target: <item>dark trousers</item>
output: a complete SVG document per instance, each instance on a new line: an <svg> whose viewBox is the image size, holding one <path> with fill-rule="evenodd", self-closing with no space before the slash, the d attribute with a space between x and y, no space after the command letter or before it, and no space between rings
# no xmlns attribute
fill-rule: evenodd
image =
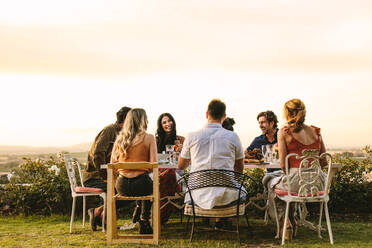
<svg viewBox="0 0 372 248"><path fill-rule="evenodd" d="M150 177L146 173L141 175L134 178L128 178L120 175L116 181L116 188L120 195L127 196L142 196L151 195L153 192L153 183ZM148 200L143 201L136 201L137 206L141 208L141 219L148 220L150 217L151 211L151 207L152 203Z"/></svg>

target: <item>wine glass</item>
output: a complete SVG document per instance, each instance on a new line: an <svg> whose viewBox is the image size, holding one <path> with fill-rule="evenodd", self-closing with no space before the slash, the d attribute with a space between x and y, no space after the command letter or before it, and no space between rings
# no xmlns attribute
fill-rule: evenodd
<svg viewBox="0 0 372 248"><path fill-rule="evenodd" d="M272 163L274 159L275 150L274 149L274 145L272 144L267 144L266 147L267 160L269 161L266 161Z"/></svg>
<svg viewBox="0 0 372 248"><path fill-rule="evenodd" d="M173 145L168 145L164 146L166 147L166 152L168 155L168 159L171 164L172 162L172 155L174 151L174 147L176 146Z"/></svg>
<svg viewBox="0 0 372 248"><path fill-rule="evenodd" d="M264 159L264 162L267 162L267 154L268 156L267 151L268 153L266 145L262 145L261 147L261 151Z"/></svg>

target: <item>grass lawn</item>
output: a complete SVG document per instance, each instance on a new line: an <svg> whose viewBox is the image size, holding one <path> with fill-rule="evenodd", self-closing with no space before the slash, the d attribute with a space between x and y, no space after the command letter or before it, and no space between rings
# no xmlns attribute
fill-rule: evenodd
<svg viewBox="0 0 372 248"><path fill-rule="evenodd" d="M14 217L10 217L0 216L0 247L106 247L105 234L100 231L92 232L89 227L89 221L83 229L81 219L74 222L73 234L69 234L69 216L60 216L42 217L38 216L24 217L20 216ZM324 239L319 239L316 232L310 230L304 227L300 227L296 238L291 242L286 244L286 247L372 247L372 222L350 222L333 221L332 226L335 245L331 246L329 242L328 235L326 231L322 233ZM185 239L184 234L185 223L181 224L179 219L172 219L169 223L162 228L162 235L159 247L239 247L235 233L225 233L214 231L207 232L203 231L195 234L193 243L191 245L188 241L189 233ZM246 223L242 221L241 231L242 243L242 247L280 247L280 241L274 239L275 226L272 222L265 226L262 220L249 220L253 230L253 237L250 236ZM114 247L146 247L146 245L130 245L111 246ZM323 226L326 226L324 221Z"/></svg>

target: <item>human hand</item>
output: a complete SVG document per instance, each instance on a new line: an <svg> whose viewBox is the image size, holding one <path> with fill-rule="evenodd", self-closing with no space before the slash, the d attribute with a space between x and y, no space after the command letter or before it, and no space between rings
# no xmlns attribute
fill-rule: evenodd
<svg viewBox="0 0 372 248"><path fill-rule="evenodd" d="M177 152L181 152L182 149L182 145L179 140L175 140L175 145L174 150Z"/></svg>

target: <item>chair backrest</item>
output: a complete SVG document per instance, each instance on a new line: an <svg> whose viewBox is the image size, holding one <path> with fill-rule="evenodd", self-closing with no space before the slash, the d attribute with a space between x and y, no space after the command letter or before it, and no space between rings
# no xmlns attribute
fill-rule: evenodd
<svg viewBox="0 0 372 248"><path fill-rule="evenodd" d="M288 186L288 194L289 196L305 198L325 198L328 194L328 184L332 163L332 156L328 153L324 153L319 156L319 150L315 149L311 149L307 150L306 149L302 151L302 156L294 153L288 154L285 159L285 164L286 174L289 175L289 167L290 169L289 161L290 157L294 157L299 160L301 160L297 173L292 176L289 176L287 180ZM321 161L326 161L328 170L326 175L322 170Z"/></svg>
<svg viewBox="0 0 372 248"><path fill-rule="evenodd" d="M107 167L109 169L145 169L149 169L158 168L158 163L142 162L122 162L124 163L119 162L119 163L108 164Z"/></svg>
<svg viewBox="0 0 372 248"><path fill-rule="evenodd" d="M156 194L158 194L158 187L159 182L158 175L158 163L144 162L121 162L117 163L107 164L107 173L108 179L107 177L108 187L108 192L110 192L109 187L112 191L112 195L114 192L114 188L115 184L114 177L114 171L118 169L136 169L134 170L143 169L153 169L153 195L155 195L155 191L157 192ZM112 196L108 193L109 198L110 197Z"/></svg>
<svg viewBox="0 0 372 248"><path fill-rule="evenodd" d="M72 158L67 154L65 154L64 157L66 167L72 193L75 193L75 188L78 187L74 166L76 164L78 165L80 176L81 179L82 177L80 168L80 164L79 164L76 159ZM82 179L81 180L82 182ZM83 185L82 186L83 188Z"/></svg>
<svg viewBox="0 0 372 248"><path fill-rule="evenodd" d="M255 182L251 177L245 174L238 172L230 170L220 169L209 169L207 170L202 170L193 172L185 175L179 180L184 180L187 189L186 193L189 193L191 200L193 201L192 194L191 196L191 191L202 188L212 187L216 187L233 188L239 190L239 199L242 193L248 194L246 190L243 186L245 182L246 182L248 178Z"/></svg>
<svg viewBox="0 0 372 248"><path fill-rule="evenodd" d="M107 243L112 244L115 239L125 239L125 242L144 243L158 244L160 233L160 224L159 187L158 163L142 162L126 162L124 163L116 163L107 165L107 199L108 209L107 211L108 215ZM134 200L152 200L153 204L152 215L153 223L152 221L153 232L152 239L149 237L142 238L143 235L135 236L137 235L125 235L121 236L117 234L116 213L114 206L115 200ZM114 170L118 169L153 169L153 192L151 196L125 197L126 196L115 195L115 189Z"/></svg>
<svg viewBox="0 0 372 248"><path fill-rule="evenodd" d="M80 162L75 158L70 158L73 159L73 163L77 165L78 170L80 179L81 187L85 187L83 181L83 170L82 170Z"/></svg>

